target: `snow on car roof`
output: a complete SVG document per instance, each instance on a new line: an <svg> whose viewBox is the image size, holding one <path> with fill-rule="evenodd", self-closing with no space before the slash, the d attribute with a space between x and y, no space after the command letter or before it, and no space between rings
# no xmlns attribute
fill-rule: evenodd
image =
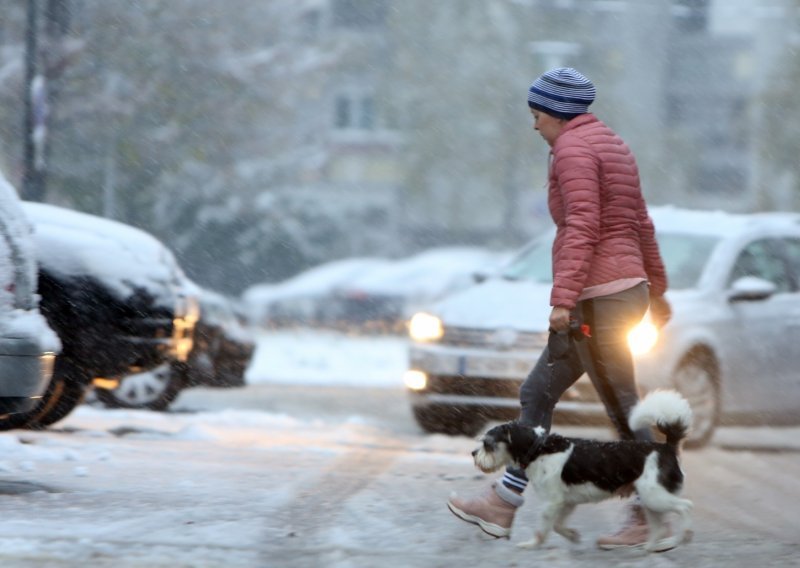
<svg viewBox="0 0 800 568"><path fill-rule="evenodd" d="M731 213L719 210L693 210L670 206L659 206L648 208L657 231L698 234L713 236L723 236L739 233L744 229L781 224L800 228L800 215L794 213L776 212L754 213Z"/></svg>
<svg viewBox="0 0 800 568"><path fill-rule="evenodd" d="M437 295L445 291L455 281L462 279L468 282L473 272L495 265L499 262L499 253L476 247L442 247L427 250L416 255L391 262L381 269L368 272L348 285L348 290L356 290L364 292L389 294L398 293L405 294L412 293Z"/></svg>
<svg viewBox="0 0 800 568"><path fill-rule="evenodd" d="M387 263L385 259L370 257L353 257L339 260L335 260L315 266L284 281L272 284L259 284L252 286L243 292L242 299L246 302L266 302L288 297L305 296L312 296L327 293L337 286L347 282L363 272L383 265Z"/></svg>
<svg viewBox="0 0 800 568"><path fill-rule="evenodd" d="M147 232L113 220L52 205L23 201L22 208L35 229L34 236L37 245L39 262L49 270L69 276L92 275L101 280L123 298L133 294L137 288L145 288L160 299L170 301L171 294L166 288L184 275L171 252L164 244Z"/></svg>

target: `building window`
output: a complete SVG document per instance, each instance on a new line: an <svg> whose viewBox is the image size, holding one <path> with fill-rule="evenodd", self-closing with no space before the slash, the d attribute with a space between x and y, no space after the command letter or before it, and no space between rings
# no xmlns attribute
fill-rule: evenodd
<svg viewBox="0 0 800 568"><path fill-rule="evenodd" d="M313 40L317 38L319 34L321 26L321 15L319 10L311 10L303 15L301 27L304 39Z"/></svg>
<svg viewBox="0 0 800 568"><path fill-rule="evenodd" d="M352 117L351 98L344 96L340 96L336 98L335 107L335 116L334 121L336 128L344 129L352 127Z"/></svg>
<svg viewBox="0 0 800 568"><path fill-rule="evenodd" d="M351 28L367 28L381 26L386 20L388 9L388 4L387 0L333 0L333 23L337 26Z"/></svg>
<svg viewBox="0 0 800 568"><path fill-rule="evenodd" d="M349 129L372 130L378 128L374 96L368 95L355 96L344 94L339 96L335 99L334 110L334 124L337 129Z"/></svg>
<svg viewBox="0 0 800 568"><path fill-rule="evenodd" d="M690 33L701 32L707 29L708 22L709 0L677 0L673 5L673 14L676 24L678 30L685 33Z"/></svg>
<svg viewBox="0 0 800 568"><path fill-rule="evenodd" d="M370 96L361 98L361 112L359 118L359 126L363 129L371 129L375 128L375 118L374 99Z"/></svg>
<svg viewBox="0 0 800 568"><path fill-rule="evenodd" d="M686 103L683 94L679 95L668 94L666 97L666 112L668 120L674 125L679 125L685 122L685 117L684 112Z"/></svg>

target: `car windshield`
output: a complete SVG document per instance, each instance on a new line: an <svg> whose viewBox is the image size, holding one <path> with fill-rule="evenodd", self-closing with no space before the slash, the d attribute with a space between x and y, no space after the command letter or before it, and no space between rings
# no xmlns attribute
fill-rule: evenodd
<svg viewBox="0 0 800 568"><path fill-rule="evenodd" d="M543 283L552 283L551 256L552 238L539 238L524 249L513 259L502 272L502 277L509 280L528 280Z"/></svg>
<svg viewBox="0 0 800 568"><path fill-rule="evenodd" d="M658 233L657 238L669 280L669 289L683 289L695 287L712 251L719 240L716 236L674 233ZM502 277L511 280L527 280L542 283L552 283L551 254L552 241L548 237L536 240L518 254L502 272Z"/></svg>
<svg viewBox="0 0 800 568"><path fill-rule="evenodd" d="M705 235L670 233L658 233L657 238L661 254L668 276L670 289L684 289L696 287L705 266L720 237Z"/></svg>

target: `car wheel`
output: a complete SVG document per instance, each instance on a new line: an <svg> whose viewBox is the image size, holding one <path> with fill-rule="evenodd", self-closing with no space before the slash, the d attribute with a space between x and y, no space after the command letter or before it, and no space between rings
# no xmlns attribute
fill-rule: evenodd
<svg viewBox="0 0 800 568"><path fill-rule="evenodd" d="M685 442L686 448L697 448L705 446L711 439L719 421L720 406L718 368L714 357L706 351L701 350L691 352L682 360L673 376L674 387L686 398L693 412L693 427Z"/></svg>
<svg viewBox="0 0 800 568"><path fill-rule="evenodd" d="M187 384L184 366L179 363L161 365L152 371L130 375L122 378L116 389L95 389L98 400L109 408L146 409L161 411L167 409Z"/></svg>
<svg viewBox="0 0 800 568"><path fill-rule="evenodd" d="M419 425L425 432L452 435L461 435L472 437L478 434L487 422L481 415L467 415L475 411L457 409L449 407L422 407L414 406L413 411L414 417Z"/></svg>
<svg viewBox="0 0 800 568"><path fill-rule="evenodd" d="M45 392L34 408L29 411L10 415L0 420L0 430L6 430L18 428L43 429L63 419L75 409L82 401L88 388L88 373L67 358L57 357L55 364L52 377Z"/></svg>
<svg viewBox="0 0 800 568"><path fill-rule="evenodd" d="M52 403L39 415L25 425L26 428L40 430L48 427L63 419L73 411L77 406L81 404L89 387L84 384L79 384L68 380L60 382L60 392L53 399Z"/></svg>

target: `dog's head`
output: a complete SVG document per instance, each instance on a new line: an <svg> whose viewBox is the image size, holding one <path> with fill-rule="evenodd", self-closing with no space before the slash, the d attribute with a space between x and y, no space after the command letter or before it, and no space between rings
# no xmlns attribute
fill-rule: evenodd
<svg viewBox="0 0 800 568"><path fill-rule="evenodd" d="M485 433L481 440L481 445L472 452L475 465L486 474L497 470L504 466L513 465L524 469L534 460L547 434L545 430L539 426L532 428L514 421L494 427Z"/></svg>

